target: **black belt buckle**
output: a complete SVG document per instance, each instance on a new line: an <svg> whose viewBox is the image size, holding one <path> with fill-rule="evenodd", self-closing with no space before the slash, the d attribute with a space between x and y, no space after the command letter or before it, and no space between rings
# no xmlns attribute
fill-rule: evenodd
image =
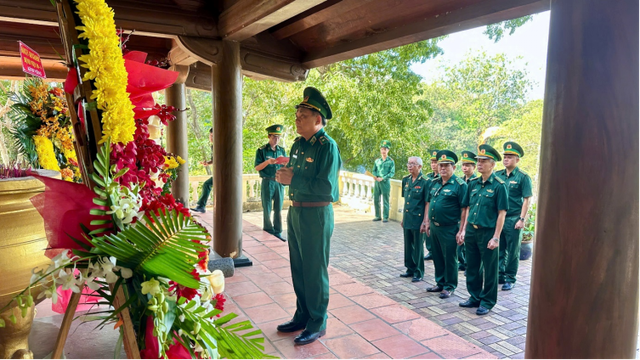
<svg viewBox="0 0 640 360"><path fill-rule="evenodd" d="M480 226L473 224L472 225L475 229L479 229L480 227Z"/></svg>

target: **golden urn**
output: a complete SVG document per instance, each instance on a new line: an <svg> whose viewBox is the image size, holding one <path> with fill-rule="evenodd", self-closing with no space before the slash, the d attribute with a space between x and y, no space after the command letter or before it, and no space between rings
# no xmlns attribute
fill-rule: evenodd
<svg viewBox="0 0 640 360"><path fill-rule="evenodd" d="M0 179L0 273L2 277L0 284L0 309L7 305L11 300L15 296L29 285L32 269L46 267L51 262L44 254L47 244L43 219L28 199L44 191L44 184L33 177L18 178ZM15 358L28 358L32 354L28 350L28 338L34 314L33 308L29 309L26 318L22 318L20 310L16 307L7 308L0 316L6 322L6 327L0 329L0 359ZM60 178L59 172L48 170L36 170L40 175ZM14 313L18 321L14 324L8 318ZM39 291L32 291L32 295L36 298Z"/></svg>

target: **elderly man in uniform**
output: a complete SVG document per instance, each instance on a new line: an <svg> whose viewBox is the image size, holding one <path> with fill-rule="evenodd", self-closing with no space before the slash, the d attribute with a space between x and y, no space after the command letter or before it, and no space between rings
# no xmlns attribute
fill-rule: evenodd
<svg viewBox="0 0 640 360"><path fill-rule="evenodd" d="M501 160L500 153L488 144L479 145L479 152L477 156L478 170L482 176L470 181L468 188L468 206L464 209L467 214L465 228L458 237L458 244L465 243L466 249L467 273L467 289L470 295L468 300L459 304L460 307L472 308L477 307L476 315L486 315L497 302L499 240L508 207L508 196L506 187L503 180L496 176L493 172L496 162Z"/></svg>
<svg viewBox="0 0 640 360"><path fill-rule="evenodd" d="M275 236L284 241L281 234L282 228L281 212L284 196L284 186L275 181L275 173L282 166L276 163L278 157L286 157L286 152L284 148L278 145L283 131L283 125L276 124L266 128L268 135L269 142L263 146L257 149L255 159L255 169L259 174L262 179L261 194L263 213L263 230ZM271 221L271 214L273 204L273 224Z"/></svg>
<svg viewBox="0 0 640 360"><path fill-rule="evenodd" d="M462 163L463 179L467 184L472 180L478 176L475 172L477 163L476 156L473 152L469 151L463 151L461 163ZM459 271L465 271L465 277L466 275L465 247L464 244L458 246L458 259L459 263L458 268Z"/></svg>
<svg viewBox="0 0 640 360"><path fill-rule="evenodd" d="M442 299L449 298L454 292L458 284L458 271L457 240L461 229L459 224L464 222L463 215L463 208L467 206L467 186L466 182L454 174L455 168L458 158L451 150L441 150L437 153L439 172L439 177L432 182L425 210L426 215L423 224L424 231L431 236L436 285L427 289L427 292L439 292Z"/></svg>
<svg viewBox="0 0 640 360"><path fill-rule="evenodd" d="M404 264L407 270L399 277L412 277L412 282L418 282L422 280L424 275L424 266L421 227L425 214L425 209L429 188L431 181L426 179L423 175L421 171L423 164L422 159L418 157L409 157L407 166L410 174L406 176L402 179L402 196L404 199L404 205L403 218L401 225L403 229L404 239Z"/></svg>
<svg viewBox="0 0 640 360"><path fill-rule="evenodd" d="M532 196L532 182L530 176L519 168L517 165L523 155L524 157L524 151L520 145L514 142L506 142L503 146L504 150L503 155L504 157L503 162L505 169L496 172L496 175L502 179L506 184L508 190L509 200L509 209L506 215L505 223L500 237L499 274L498 283L503 285L501 290L506 291L511 290L515 285L517 272L519 265L520 247L522 238L522 232Z"/></svg>
<svg viewBox="0 0 640 360"><path fill-rule="evenodd" d="M288 238L291 269L294 290L297 298L296 311L291 320L278 326L277 330L281 332L292 332L303 330L293 341L297 346L312 343L326 333L327 310L329 298L329 285L328 268L330 249L330 240L334 226L334 217L332 203L339 200L338 177L342 162L336 142L326 134L324 128L327 120L332 118L331 108L319 90L308 86L303 93L303 100L296 108L296 130L301 136L295 140L290 152L290 160L287 166L276 172L276 181L289 186L289 193L292 204L288 213Z"/></svg>
<svg viewBox="0 0 640 360"><path fill-rule="evenodd" d="M375 161L372 173L375 177L374 194L373 201L374 199L375 217L372 221L379 221L388 222L389 215L390 180L395 174L395 161L388 155L390 148L390 141L386 140L382 140L380 147L380 151L381 157L375 160ZM381 219L380 204L380 197L382 197L383 207L382 217Z"/></svg>
<svg viewBox="0 0 640 360"><path fill-rule="evenodd" d="M435 149L431 149L433 150L429 150L430 156L430 165L431 171L425 177L430 181L431 181L438 177L438 167L437 154L439 150ZM424 260L433 260L432 251L432 240L430 236L423 232L423 239L427 250L427 254L424 258Z"/></svg>

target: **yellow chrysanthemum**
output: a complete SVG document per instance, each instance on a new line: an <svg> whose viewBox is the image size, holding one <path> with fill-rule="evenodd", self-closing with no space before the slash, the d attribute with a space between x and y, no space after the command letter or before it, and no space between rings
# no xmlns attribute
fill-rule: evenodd
<svg viewBox="0 0 640 360"><path fill-rule="evenodd" d="M176 157L178 158L176 158L179 164L181 165L185 163L186 161L179 156Z"/></svg>
<svg viewBox="0 0 640 360"><path fill-rule="evenodd" d="M38 161L41 167L45 169L60 171L55 155L54 150L53 143L47 138L36 134L33 138L38 156Z"/></svg>
<svg viewBox="0 0 640 360"><path fill-rule="evenodd" d="M176 168L180 165L173 156L164 156L165 160L164 167L166 169L172 169Z"/></svg>
<svg viewBox="0 0 640 360"><path fill-rule="evenodd" d="M97 106L102 112L103 137L100 141L101 144L110 137L112 143L121 143L125 144L133 140L133 136L136 129L133 110L134 108L126 91L128 77L119 45L119 39L116 33L113 10L102 0L75 0L83 26L78 26L77 30L81 31L79 37L88 40L89 53L79 57L80 61L85 62L81 66L89 70L84 75L83 80L94 80L95 89L92 94L91 99L96 101Z"/></svg>

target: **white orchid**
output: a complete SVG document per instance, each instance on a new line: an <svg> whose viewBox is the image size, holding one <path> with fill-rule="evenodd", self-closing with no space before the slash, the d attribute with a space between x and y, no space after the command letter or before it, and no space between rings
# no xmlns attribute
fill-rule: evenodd
<svg viewBox="0 0 640 360"><path fill-rule="evenodd" d="M141 290L142 294L150 294L154 296L161 291L160 287L160 283L154 278L151 278L151 279L142 283L141 284Z"/></svg>
<svg viewBox="0 0 640 360"><path fill-rule="evenodd" d="M139 191L137 186L132 189L130 189L124 186L115 186L110 189L111 207L106 213L114 216L114 220L116 220L116 224L122 229L126 225L131 223L135 217L141 219L144 214L145 213L138 210L142 207L142 198L139 194Z"/></svg>

